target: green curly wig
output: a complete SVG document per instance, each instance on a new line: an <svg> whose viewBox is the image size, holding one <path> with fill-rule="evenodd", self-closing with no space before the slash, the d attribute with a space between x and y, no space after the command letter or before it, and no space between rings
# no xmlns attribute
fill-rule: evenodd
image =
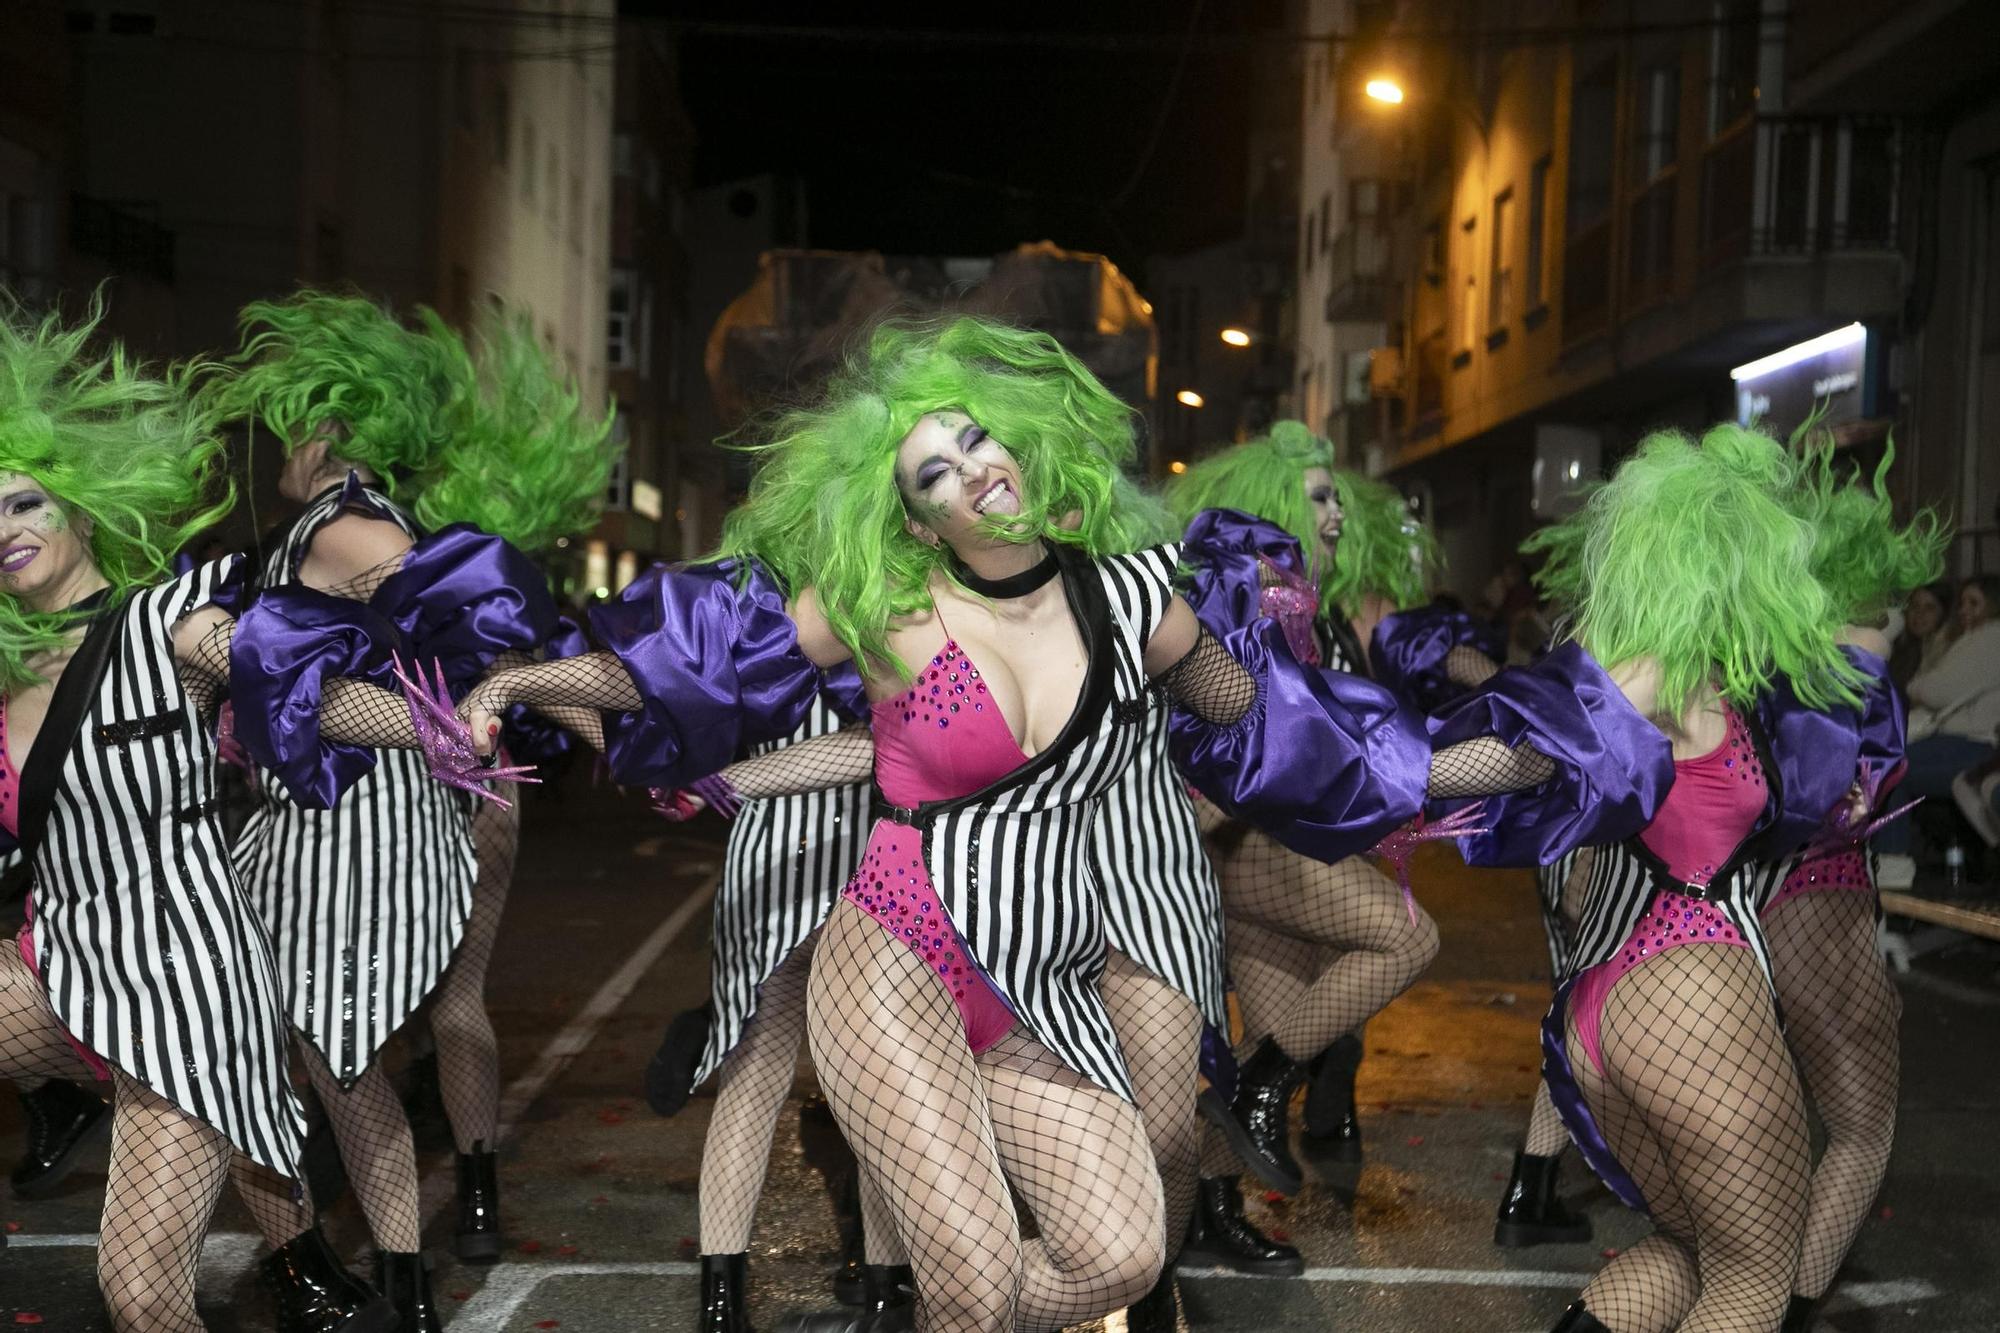
<svg viewBox="0 0 2000 1333"><path fill-rule="evenodd" d="M1698 442L1674 430L1650 434L1608 480L1595 486L1575 514L1527 539L1522 550L1547 557L1536 578L1545 593L1574 612L1573 636L1607 666L1650 655L1661 667L1658 713L1676 717L1706 680L1736 707L1748 707L1782 675L1808 707L1856 704L1861 679L1835 646L1843 611L1814 574L1815 532L1798 508L1806 465L1782 444L1759 431L1727 422L1710 428Z"/></svg>
<svg viewBox="0 0 2000 1333"><path fill-rule="evenodd" d="M1016 543L1044 540L1099 555L1145 546L1158 533L1119 472L1135 455L1131 410L1050 336L971 316L941 320L884 322L830 379L820 401L779 415L755 430L758 466L747 499L725 519L720 556L758 558L790 590L813 588L830 625L865 669L910 670L890 650L888 636L895 621L930 610L929 578L940 569L955 580L954 561L910 534L894 470L901 441L925 414L947 409L966 412L1010 452L1022 471L1021 513L987 520L989 535Z"/></svg>
<svg viewBox="0 0 2000 1333"><path fill-rule="evenodd" d="M1401 495L1386 484L1334 466L1334 446L1298 421L1279 421L1264 436L1237 444L1201 460L1167 485L1166 499L1184 524L1207 508L1232 508L1279 525L1298 540L1321 591L1321 615L1335 615L1358 610L1365 595L1377 594L1402 609L1425 601L1425 572L1440 565L1435 536L1415 521ZM1302 484L1302 473L1319 466L1332 474L1343 515L1340 538L1332 562L1325 561L1313 509Z"/></svg>
<svg viewBox="0 0 2000 1333"><path fill-rule="evenodd" d="M455 387L451 431L426 468L413 479L412 511L427 529L464 521L503 538L526 551L546 550L560 538L587 532L596 522L620 448L612 436L611 417L595 418L583 409L580 391L537 341L529 319L488 306L477 321L473 348L430 309L419 311L426 339L447 354Z"/></svg>
<svg viewBox="0 0 2000 1333"><path fill-rule="evenodd" d="M1923 508L1907 526L1897 527L1884 481L1895 457L1892 440L1868 485L1847 482L1836 465L1831 440L1806 436L1799 439L1807 463L1796 507L1815 532L1813 573L1831 597L1837 614L1849 624L1874 624L1889 608L1902 605L1910 592L1942 575L1950 531L1934 511Z"/></svg>
<svg viewBox="0 0 2000 1333"><path fill-rule="evenodd" d="M103 313L96 297L80 322L66 326L56 314L36 319L0 293L0 472L24 474L48 491L69 514L91 520L91 556L116 595L157 582L169 572L174 552L194 534L225 516L234 501L214 420L191 398L186 368L153 375L114 343L94 352L88 346ZM0 692L40 683L26 661L62 645L76 623L70 613L34 611L11 596L0 596Z"/></svg>
<svg viewBox="0 0 2000 1333"><path fill-rule="evenodd" d="M1343 515L1333 572L1323 600L1325 607L1339 606L1358 611L1367 596L1378 596L1400 611L1423 604L1428 598L1427 575L1442 568L1441 550L1431 529L1416 519L1403 495L1389 484L1344 469L1335 473L1336 490Z"/></svg>
<svg viewBox="0 0 2000 1333"><path fill-rule="evenodd" d="M202 393L224 419L255 419L278 438L288 452L328 427L341 431L335 452L374 471L392 496L411 477L432 468L447 447L465 407L466 379L450 344L409 329L384 307L363 297L307 289L280 301L253 302L240 313L242 348L230 361L231 372L210 377Z"/></svg>
<svg viewBox="0 0 2000 1333"><path fill-rule="evenodd" d="M542 348L526 319L489 306L480 313L471 345L433 311L419 307L416 328L364 297L303 290L283 301L252 303L242 313L243 344L228 373L212 376L203 393L225 417L255 417L290 449L328 426L341 431L333 452L366 467L429 528L468 522L532 552L594 525L618 451L608 421L585 412L577 387Z"/></svg>

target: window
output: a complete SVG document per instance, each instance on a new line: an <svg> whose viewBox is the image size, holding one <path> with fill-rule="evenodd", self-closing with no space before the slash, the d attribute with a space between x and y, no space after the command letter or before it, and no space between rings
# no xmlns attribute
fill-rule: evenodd
<svg viewBox="0 0 2000 1333"><path fill-rule="evenodd" d="M1478 302L1476 216L1469 216L1461 223L1461 292L1462 296L1460 350L1469 353L1477 337L1480 312Z"/></svg>
<svg viewBox="0 0 2000 1333"><path fill-rule="evenodd" d="M1509 230L1512 208L1512 188L1508 187L1495 196L1493 203L1492 230L1490 253L1488 300L1488 329L1497 331L1506 324L1512 281L1512 263L1509 251Z"/></svg>
<svg viewBox="0 0 2000 1333"><path fill-rule="evenodd" d="M1617 69L1615 58L1608 58L1578 76L1571 93L1569 173L1568 177L1567 228L1572 241L1585 229L1605 219L1611 210L1615 148Z"/></svg>
<svg viewBox="0 0 2000 1333"><path fill-rule="evenodd" d="M1708 116L1708 136L1718 137L1754 108L1758 97L1758 64L1761 15L1759 0L1714 0Z"/></svg>
<svg viewBox="0 0 2000 1333"><path fill-rule="evenodd" d="M629 453L631 442L630 414L618 410L614 401L613 410L612 438L618 452L609 474L604 508L609 511L621 512L629 509L631 492L631 470Z"/></svg>
<svg viewBox="0 0 2000 1333"><path fill-rule="evenodd" d="M532 122L523 120L520 183L520 197L522 203L532 206L536 200L539 163L536 135Z"/></svg>
<svg viewBox="0 0 2000 1333"><path fill-rule="evenodd" d="M635 274L630 269L613 269L607 289L607 369L618 370L632 368L636 362L636 343L634 322L635 304L634 298Z"/></svg>
<svg viewBox="0 0 2000 1333"><path fill-rule="evenodd" d="M1643 184L1652 180L1675 162L1677 155L1680 73L1678 59L1646 65L1640 70L1636 81L1633 126L1632 160L1637 183Z"/></svg>
<svg viewBox="0 0 2000 1333"><path fill-rule="evenodd" d="M1527 217L1524 296L1527 311L1540 309L1547 301L1544 261L1546 243L1547 195L1551 158L1545 154L1535 162L1531 169L1527 207Z"/></svg>

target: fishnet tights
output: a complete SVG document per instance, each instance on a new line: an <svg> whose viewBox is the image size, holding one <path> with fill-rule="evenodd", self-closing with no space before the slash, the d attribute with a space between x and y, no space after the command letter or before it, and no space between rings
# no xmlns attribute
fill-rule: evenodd
<svg viewBox="0 0 2000 1333"><path fill-rule="evenodd" d="M293 1181L238 1152L230 1163L229 1175L238 1195L267 1244L275 1251L313 1225L318 1209L305 1179Z"/></svg>
<svg viewBox="0 0 2000 1333"><path fill-rule="evenodd" d="M456 955L431 996L427 1013L436 1048L441 1096L458 1151L465 1154L495 1149L500 1092L497 1041L485 1004L486 977L516 863L520 835L519 788L513 783L498 783L492 787L509 805L479 800L470 819L477 864L471 912Z"/></svg>
<svg viewBox="0 0 2000 1333"><path fill-rule="evenodd" d="M1162 1185L1165 1253L1170 1264L1184 1239L1194 1204L1202 1122L1196 1110L1202 1018L1194 1001L1117 950L1109 950L1100 988L1131 1077L1137 1104Z"/></svg>
<svg viewBox="0 0 2000 1333"><path fill-rule="evenodd" d="M720 1066L718 1089L703 1147L700 1187L700 1246L703 1254L734 1254L748 1249L756 1207L765 1181L776 1122L793 1084L806 1022L807 987L815 939L808 936L760 987L756 1011L744 1026L742 1037Z"/></svg>
<svg viewBox="0 0 2000 1333"><path fill-rule="evenodd" d="M1413 983L1437 956L1438 930L1427 913L1407 902L1395 882L1362 857L1328 865L1290 851L1262 832L1253 829L1219 864L1230 972L1245 1022L1245 1054L1268 1034L1291 1059L1308 1060L1342 1035L1355 1030Z"/></svg>
<svg viewBox="0 0 2000 1333"><path fill-rule="evenodd" d="M199 1333L204 1328L195 1307L195 1281L203 1239L229 1170L232 1147L220 1134L120 1071L114 1071L114 1116L110 1166L100 1231L98 1276L107 1309L119 1333Z"/></svg>
<svg viewBox="0 0 2000 1333"><path fill-rule="evenodd" d="M1777 905L1763 918L1788 1039L1827 1134L1825 1150L1813 1172L1796 1291L1815 1299L1827 1292L1879 1190L1887 1168L1896 1120L1901 1002L1876 949L1875 901L1872 894L1832 890L1802 893Z"/></svg>
<svg viewBox="0 0 2000 1333"><path fill-rule="evenodd" d="M1559 1114L1554 1108L1547 1083L1538 1082L1531 1109L1527 1131L1524 1137L1522 1148L1527 1155L1542 1157L1555 1157L1570 1145L1568 1132Z"/></svg>
<svg viewBox="0 0 2000 1333"><path fill-rule="evenodd" d="M1122 1308L1151 1288L1163 1263L1163 1203L1143 1128L1135 1108L1069 1070L1018 1028L975 1061L954 1002L916 954L844 899L822 931L809 986L808 1035L823 1088L864 1173L890 1211L916 1272L919 1328L930 1333L1056 1329ZM1020 1237L1008 1183L1024 1197L1038 1222L1039 1239Z"/></svg>
<svg viewBox="0 0 2000 1333"><path fill-rule="evenodd" d="M1463 644L1450 650L1446 657L1444 665L1446 677L1453 683L1467 689L1474 689L1482 685L1501 669L1500 665L1478 649Z"/></svg>
<svg viewBox="0 0 2000 1333"><path fill-rule="evenodd" d="M1615 1333L1731 1333L1778 1328L1793 1290L1808 1194L1809 1152L1803 1097L1762 970L1749 949L1698 944L1666 949L1619 980L1605 1002L1601 1026L1604 1075L1584 1055L1572 1014L1568 1036L1578 1082L1613 1152L1647 1197L1657 1229L1651 1237L1610 1260L1583 1292L1585 1305Z"/></svg>
<svg viewBox="0 0 2000 1333"><path fill-rule="evenodd" d="M95 1076L65 1037L64 1030L47 1001L45 990L20 955L12 937L0 936L0 1077L21 1082L57 1078L88 1084Z"/></svg>

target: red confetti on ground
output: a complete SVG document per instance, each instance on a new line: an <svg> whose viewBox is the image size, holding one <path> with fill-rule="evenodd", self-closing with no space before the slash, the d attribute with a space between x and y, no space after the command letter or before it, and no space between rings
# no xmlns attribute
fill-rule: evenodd
<svg viewBox="0 0 2000 1333"><path fill-rule="evenodd" d="M539 1240L529 1239L519 1243L518 1247L519 1252L529 1254L539 1253L542 1249L542 1245Z"/></svg>
<svg viewBox="0 0 2000 1333"><path fill-rule="evenodd" d="M19 1233L22 1228L22 1224L17 1221L8 1221L5 1225L5 1229L9 1234Z"/></svg>
<svg viewBox="0 0 2000 1333"><path fill-rule="evenodd" d="M592 1197L590 1202L594 1205L602 1205L608 1203L608 1197L602 1194Z"/></svg>
<svg viewBox="0 0 2000 1333"><path fill-rule="evenodd" d="M624 1114L614 1108L605 1108L598 1112L597 1117L601 1123L608 1125L615 1125L623 1123L626 1118Z"/></svg>
<svg viewBox="0 0 2000 1333"><path fill-rule="evenodd" d="M538 1329L554 1329L560 1327L560 1321L552 1319L535 1322L534 1326Z"/></svg>
<svg viewBox="0 0 2000 1333"><path fill-rule="evenodd" d="M1620 1250L1615 1247L1606 1247L1601 1252L1601 1256L1606 1259L1614 1259L1620 1254Z"/></svg>
<svg viewBox="0 0 2000 1333"><path fill-rule="evenodd" d="M1491 1179L1497 1181L1504 1181L1507 1177L1502 1173L1496 1171L1496 1172L1491 1173Z"/></svg>
<svg viewBox="0 0 2000 1333"><path fill-rule="evenodd" d="M1266 1234L1279 1243L1286 1243L1289 1239L1289 1233L1285 1230L1281 1228L1270 1228Z"/></svg>
<svg viewBox="0 0 2000 1333"><path fill-rule="evenodd" d="M1894 1216L1894 1210L1892 1206L1883 1205L1878 1211L1878 1217L1882 1220L1892 1220Z"/></svg>
<svg viewBox="0 0 2000 1333"><path fill-rule="evenodd" d="M470 1290L453 1290L448 1293L451 1299L457 1301L468 1301L471 1294Z"/></svg>
<svg viewBox="0 0 2000 1333"><path fill-rule="evenodd" d="M1266 1191L1264 1195L1264 1200L1266 1204L1276 1205L1284 1201L1285 1196L1279 1192L1275 1191Z"/></svg>
<svg viewBox="0 0 2000 1333"><path fill-rule="evenodd" d="M17 1313L14 1317L14 1323L18 1325L38 1325L44 1322L43 1316L38 1313L22 1311Z"/></svg>
<svg viewBox="0 0 2000 1333"><path fill-rule="evenodd" d="M566 1257L572 1256L578 1253L578 1247L573 1244L565 1244L559 1246L556 1251L557 1255Z"/></svg>
<svg viewBox="0 0 2000 1333"><path fill-rule="evenodd" d="M1418 1135L1413 1135L1406 1140L1407 1146L1414 1147L1422 1146L1425 1141L1424 1136Z"/></svg>
<svg viewBox="0 0 2000 1333"><path fill-rule="evenodd" d="M694 1237L684 1236L679 1239L678 1248L683 1254L690 1254L697 1251L697 1242Z"/></svg>

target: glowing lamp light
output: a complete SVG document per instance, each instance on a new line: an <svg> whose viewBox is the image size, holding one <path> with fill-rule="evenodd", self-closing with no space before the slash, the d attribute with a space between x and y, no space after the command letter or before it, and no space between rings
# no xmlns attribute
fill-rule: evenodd
<svg viewBox="0 0 2000 1333"><path fill-rule="evenodd" d="M610 594L610 590L608 586L599 586L594 591L594 597L598 599L607 599Z"/></svg>
<svg viewBox="0 0 2000 1333"><path fill-rule="evenodd" d="M1251 345L1252 341L1252 335L1241 328L1230 327L1223 329L1220 333L1221 341L1228 345L1239 348Z"/></svg>
<svg viewBox="0 0 2000 1333"><path fill-rule="evenodd" d="M1734 368L1730 372L1731 380L1739 382L1756 378L1863 340L1866 336L1866 329L1860 322L1849 325L1783 349L1770 355Z"/></svg>
<svg viewBox="0 0 2000 1333"><path fill-rule="evenodd" d="M1187 469L1186 463L1180 460L1174 460L1169 465L1169 471L1177 475L1184 473Z"/></svg>
<svg viewBox="0 0 2000 1333"><path fill-rule="evenodd" d="M1192 389L1182 389L1175 394L1176 401L1187 407L1197 409L1204 406L1205 400L1201 394Z"/></svg>
<svg viewBox="0 0 2000 1333"><path fill-rule="evenodd" d="M1388 77L1376 77L1367 81L1364 86L1365 95L1374 101L1397 106L1405 101L1404 89L1393 79Z"/></svg>

